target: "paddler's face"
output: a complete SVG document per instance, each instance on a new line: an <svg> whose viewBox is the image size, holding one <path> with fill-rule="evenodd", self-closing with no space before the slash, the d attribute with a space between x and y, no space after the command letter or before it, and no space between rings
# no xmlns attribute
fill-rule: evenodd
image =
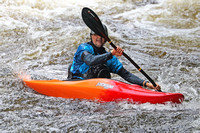
<svg viewBox="0 0 200 133"><path fill-rule="evenodd" d="M94 34L92 36L91 34L92 41L96 47L102 47L105 42L105 39L102 37L98 35Z"/></svg>

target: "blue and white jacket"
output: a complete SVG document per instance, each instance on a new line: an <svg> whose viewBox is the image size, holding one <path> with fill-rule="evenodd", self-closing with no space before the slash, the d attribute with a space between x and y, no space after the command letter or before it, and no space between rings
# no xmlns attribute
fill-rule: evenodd
<svg viewBox="0 0 200 133"><path fill-rule="evenodd" d="M88 70L89 70L91 66L101 64L106 64L106 65L111 73L114 73L119 75L127 81L131 83L140 85L142 86L144 81L133 74L124 69L122 64L117 58L117 57L112 55L111 52L109 52L105 51L105 48L101 47L102 48L98 48L91 42L87 42L89 43L84 43L80 44L74 56L72 65L70 69L73 75L76 75L75 78L84 79L84 77L77 76L77 75L86 74Z"/></svg>

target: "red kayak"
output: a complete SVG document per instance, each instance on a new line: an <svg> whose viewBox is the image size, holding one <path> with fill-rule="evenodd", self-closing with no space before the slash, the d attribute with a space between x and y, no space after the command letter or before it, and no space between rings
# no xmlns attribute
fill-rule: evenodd
<svg viewBox="0 0 200 133"><path fill-rule="evenodd" d="M29 87L33 89L39 93L42 94L49 96L67 98L82 99L86 99L102 101L106 102L113 101L120 101L125 100L130 101L134 103L144 103L161 104L170 102L171 103L182 103L184 99L184 95L179 93L172 93L158 92L150 90L145 89L138 85L132 85L119 81L109 79L99 78L94 78L96 79L91 79L74 81L70 81L48 80L33 80L23 79L24 83Z"/></svg>

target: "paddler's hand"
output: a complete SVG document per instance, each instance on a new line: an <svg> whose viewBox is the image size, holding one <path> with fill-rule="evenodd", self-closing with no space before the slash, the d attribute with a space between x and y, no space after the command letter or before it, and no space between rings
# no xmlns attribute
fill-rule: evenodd
<svg viewBox="0 0 200 133"><path fill-rule="evenodd" d="M117 48L112 50L111 51L112 55L121 56L122 56L124 50L120 47L118 45Z"/></svg>
<svg viewBox="0 0 200 133"><path fill-rule="evenodd" d="M157 91L161 91L161 87L156 83L156 87L152 86L154 85L152 84L148 82L147 81L146 85L148 88L153 89Z"/></svg>

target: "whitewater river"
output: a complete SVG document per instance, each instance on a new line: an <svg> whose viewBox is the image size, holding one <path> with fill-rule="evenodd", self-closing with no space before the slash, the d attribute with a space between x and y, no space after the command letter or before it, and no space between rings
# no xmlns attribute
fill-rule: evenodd
<svg viewBox="0 0 200 133"><path fill-rule="evenodd" d="M0 132L110 132L167 132L200 133L200 0L160 0L162 1L148 0L144 1L138 0L0 0L0 108ZM107 25L110 37L114 44L121 46L130 57L138 64L158 83L162 86L162 90L166 92L181 93L185 95L185 100L181 105L161 104L154 105L147 103L138 105L129 103L125 101L119 102L100 103L93 101L56 98L42 95L37 93L24 85L18 75L30 75L35 79L58 79L63 80L67 78L67 69L79 44L90 40L89 35L89 30L82 20L81 15L81 9L86 6L94 10L99 16L103 23ZM128 60L123 57L119 57L125 68L140 77L145 79ZM116 75L112 75L113 79L123 80ZM108 43L106 45L107 50L111 49Z"/></svg>

